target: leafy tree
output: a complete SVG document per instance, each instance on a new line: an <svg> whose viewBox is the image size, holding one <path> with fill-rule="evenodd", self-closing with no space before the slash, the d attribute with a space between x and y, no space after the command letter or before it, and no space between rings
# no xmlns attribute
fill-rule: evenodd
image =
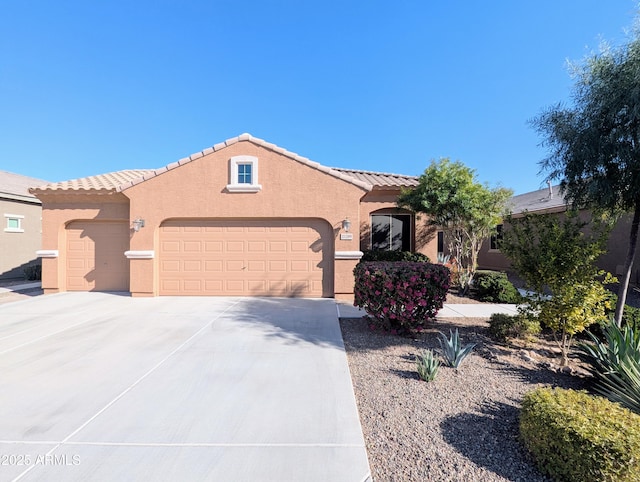
<svg viewBox="0 0 640 482"><path fill-rule="evenodd" d="M398 200L399 205L428 215L431 224L442 227L447 235L449 251L453 256L454 266L457 272L460 287L465 291L477 268L478 254L483 241L492 235L496 225L501 223L506 211L506 202L513 194L511 190L503 188L492 189L476 181L475 171L458 161L452 162L446 157L437 162L433 161L420 177L418 187L404 191Z"/></svg>
<svg viewBox="0 0 640 482"><path fill-rule="evenodd" d="M620 326L633 264L637 249L638 231L640 224L640 39L637 31L634 38L627 44L617 49L605 48L600 53L586 59L582 65L576 66L572 108L559 104L551 107L532 121L533 126L545 137L544 143L550 150L549 156L541 162L542 169L549 171L549 179L559 180L568 201L576 207L590 207L614 214L621 211L633 213L627 253L617 301L615 316L616 324Z"/></svg>
<svg viewBox="0 0 640 482"><path fill-rule="evenodd" d="M500 249L512 261L514 268L533 292L529 297L530 312L536 313L541 323L551 329L562 353L562 365L568 363L568 355L574 335L582 331L592 324L606 321L606 310L610 308L610 298L600 279L604 276L604 283L612 283L614 279L596 267L595 262L605 250L611 224L601 219L582 221L576 211L569 211L563 219L553 214L526 214L520 218L507 217L509 227L505 230ZM589 225L589 233L584 231Z"/></svg>

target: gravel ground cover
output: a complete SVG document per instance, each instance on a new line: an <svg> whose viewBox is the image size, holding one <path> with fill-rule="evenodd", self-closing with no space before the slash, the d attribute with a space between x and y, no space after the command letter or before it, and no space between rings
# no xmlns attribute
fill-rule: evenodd
<svg viewBox="0 0 640 482"><path fill-rule="evenodd" d="M553 368L554 349L550 343L521 347L512 347L492 342L486 335L487 320L482 318L436 320L431 328L414 338L394 336L370 330L366 319L341 319L341 326L374 481L545 481L549 479L541 475L518 442L518 414L522 396L527 392L540 386L558 386L577 389L584 388L586 381L581 370L568 375ZM415 356L427 348L438 348L436 329L446 333L457 327L464 343L477 342L476 350L462 363L458 371L442 366L435 381L428 383L420 380L415 370ZM454 297L449 297L448 303L460 302Z"/></svg>

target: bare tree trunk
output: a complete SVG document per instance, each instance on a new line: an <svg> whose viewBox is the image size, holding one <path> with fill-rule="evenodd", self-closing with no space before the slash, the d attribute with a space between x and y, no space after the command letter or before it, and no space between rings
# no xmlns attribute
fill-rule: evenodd
<svg viewBox="0 0 640 482"><path fill-rule="evenodd" d="M615 321L618 327L621 327L624 308L626 300L626 296L630 280L633 264L635 257L637 248L638 232L640 225L640 202L635 206L629 239L629 245L623 273L623 277L619 287L617 304L615 314Z"/></svg>

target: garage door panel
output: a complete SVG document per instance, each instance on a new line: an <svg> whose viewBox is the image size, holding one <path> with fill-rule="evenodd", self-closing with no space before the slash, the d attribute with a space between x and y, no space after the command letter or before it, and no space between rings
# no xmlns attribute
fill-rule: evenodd
<svg viewBox="0 0 640 482"><path fill-rule="evenodd" d="M178 241L163 241L161 247L162 251L166 252L170 252L179 253L180 251L180 242Z"/></svg>
<svg viewBox="0 0 640 482"><path fill-rule="evenodd" d="M182 247L183 251L187 253L200 253L202 250L201 242L199 241L184 241L184 243Z"/></svg>
<svg viewBox="0 0 640 482"><path fill-rule="evenodd" d="M291 271L294 272L306 272L310 271L309 262L305 260L292 260L291 263Z"/></svg>
<svg viewBox="0 0 640 482"><path fill-rule="evenodd" d="M248 262L247 269L250 272L266 272L266 262L263 260L256 261L254 260Z"/></svg>
<svg viewBox="0 0 640 482"><path fill-rule="evenodd" d="M183 267L183 270L187 272L198 272L202 271L202 265L203 263L199 260L185 260Z"/></svg>
<svg viewBox="0 0 640 482"><path fill-rule="evenodd" d="M221 280L205 280L205 290L208 292L222 292L223 290L223 281Z"/></svg>
<svg viewBox="0 0 640 482"><path fill-rule="evenodd" d="M170 220L160 227L160 295L250 295L273 296L307 296L316 297L333 295L333 266L331 256L324 253L323 240L330 241L333 234L329 225L318 220ZM166 282L167 280L199 280L201 284ZM204 249L198 252L192 248L197 245ZM179 273L173 272L177 266Z"/></svg>
<svg viewBox="0 0 640 482"><path fill-rule="evenodd" d="M244 241L227 241L226 244L226 248L227 252L232 253L239 253L244 252Z"/></svg>
<svg viewBox="0 0 640 482"><path fill-rule="evenodd" d="M223 270L223 261L221 260L205 260L205 271L209 272L222 272Z"/></svg>
<svg viewBox="0 0 640 482"><path fill-rule="evenodd" d="M221 241L205 241L205 252L218 253L222 252L223 250L223 242Z"/></svg>
<svg viewBox="0 0 640 482"><path fill-rule="evenodd" d="M183 287L185 291L190 292L190 291L194 292L198 292L202 291L203 285L203 284L201 280L186 279L183 282Z"/></svg>
<svg viewBox="0 0 640 482"><path fill-rule="evenodd" d="M269 270L273 272L286 272L287 268L287 264L286 260L270 260L269 263Z"/></svg>

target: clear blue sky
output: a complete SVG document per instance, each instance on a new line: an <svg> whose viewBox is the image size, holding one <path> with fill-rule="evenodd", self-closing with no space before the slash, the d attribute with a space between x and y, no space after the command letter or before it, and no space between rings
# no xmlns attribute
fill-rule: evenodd
<svg viewBox="0 0 640 482"><path fill-rule="evenodd" d="M572 82L565 64L597 50L602 38L615 45L625 41L639 9L635 0L440 1L321 1L57 0L3 0L0 12L0 169L57 182L122 169L160 167L231 137L247 132L329 166L419 175L433 158L450 157L476 169L480 181L512 188L520 194L543 186L537 163L545 155L536 132L526 123L544 108L569 99Z"/></svg>

